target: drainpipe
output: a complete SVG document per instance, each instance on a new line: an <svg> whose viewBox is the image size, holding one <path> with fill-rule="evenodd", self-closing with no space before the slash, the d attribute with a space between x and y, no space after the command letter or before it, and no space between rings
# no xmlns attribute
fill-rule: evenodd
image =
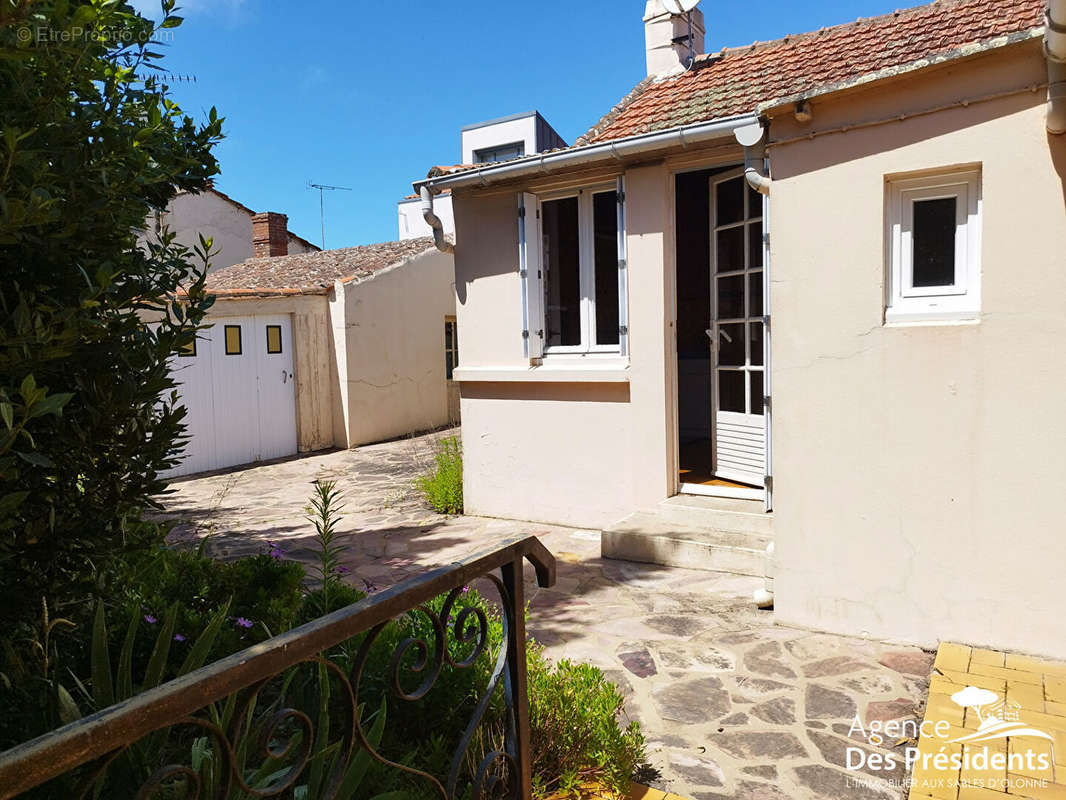
<svg viewBox="0 0 1066 800"><path fill-rule="evenodd" d="M433 193L429 186L423 185L420 189L420 193L423 217L432 230L435 245L439 251L449 254L454 253L454 244L446 239L442 221L434 212Z"/></svg>
<svg viewBox="0 0 1066 800"><path fill-rule="evenodd" d="M745 167L745 177L750 186L760 194L769 195L772 181L764 172L766 148L765 141L765 130L761 123L756 122L734 130L736 141L744 147Z"/></svg>
<svg viewBox="0 0 1066 800"><path fill-rule="evenodd" d="M1048 81L1047 128L1050 133L1058 135L1066 132L1066 0L1049 0L1045 13L1045 50L1048 66Z"/></svg>

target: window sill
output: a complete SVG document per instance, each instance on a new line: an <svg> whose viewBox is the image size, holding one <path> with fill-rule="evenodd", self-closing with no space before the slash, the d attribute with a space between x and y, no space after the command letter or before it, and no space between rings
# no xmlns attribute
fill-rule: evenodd
<svg viewBox="0 0 1066 800"><path fill-rule="evenodd" d="M617 363L602 366L548 364L528 367L517 366L511 367L460 367L455 370L453 379L457 382L524 382L579 383L629 383L629 368Z"/></svg>
<svg viewBox="0 0 1066 800"><path fill-rule="evenodd" d="M980 313L975 311L929 312L895 312L888 310L885 316L885 327L902 327L948 325L974 325L980 323Z"/></svg>

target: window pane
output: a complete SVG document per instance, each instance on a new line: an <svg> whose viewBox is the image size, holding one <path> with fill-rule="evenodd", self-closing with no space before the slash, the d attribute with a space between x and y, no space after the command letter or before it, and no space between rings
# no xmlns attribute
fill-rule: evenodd
<svg viewBox="0 0 1066 800"><path fill-rule="evenodd" d="M282 353L282 339L281 326L273 325L266 326L267 354L278 354Z"/></svg>
<svg viewBox="0 0 1066 800"><path fill-rule="evenodd" d="M763 266L763 247L762 236L763 230L762 221L747 225L749 244L749 268L757 268Z"/></svg>
<svg viewBox="0 0 1066 800"><path fill-rule="evenodd" d="M763 273L760 271L752 273L748 276L749 284L749 316L757 317L763 315Z"/></svg>
<svg viewBox="0 0 1066 800"><path fill-rule="evenodd" d="M952 286L955 279L955 244L957 197L915 201L913 205L913 287Z"/></svg>
<svg viewBox="0 0 1066 800"><path fill-rule="evenodd" d="M738 222L744 219L744 187L746 182L742 177L716 184L716 226Z"/></svg>
<svg viewBox="0 0 1066 800"><path fill-rule="evenodd" d="M446 377L448 380L452 380L455 366L455 360L452 352L448 351L446 354Z"/></svg>
<svg viewBox="0 0 1066 800"><path fill-rule="evenodd" d="M750 359L750 364L756 366L763 366L763 323L757 322L755 323L749 323Z"/></svg>
<svg viewBox="0 0 1066 800"><path fill-rule="evenodd" d="M738 226L717 232L717 263L716 268L718 272L745 269L744 240L744 226Z"/></svg>
<svg viewBox="0 0 1066 800"><path fill-rule="evenodd" d="M580 277L578 199L573 197L542 202L543 258L546 320L545 341L548 346L581 345L580 296Z"/></svg>
<svg viewBox="0 0 1066 800"><path fill-rule="evenodd" d="M224 327L224 343L226 355L240 355L242 351L241 330L240 326L228 325Z"/></svg>
<svg viewBox="0 0 1066 800"><path fill-rule="evenodd" d="M596 344L619 344L619 305L618 286L619 276L618 253L618 209L617 192L611 191L593 195L594 233Z"/></svg>
<svg viewBox="0 0 1066 800"><path fill-rule="evenodd" d="M452 323L446 321L445 326L445 345L447 350L451 350L453 346Z"/></svg>
<svg viewBox="0 0 1066 800"><path fill-rule="evenodd" d="M745 362L745 350L744 331L745 327L743 323L718 325L718 344L719 350L718 363L723 366L743 366Z"/></svg>
<svg viewBox="0 0 1066 800"><path fill-rule="evenodd" d="M747 218L757 218L762 217L763 209L763 199L761 194L756 191L747 183L746 179L743 180L747 188L748 208L748 213Z"/></svg>
<svg viewBox="0 0 1066 800"><path fill-rule="evenodd" d="M730 319L741 318L745 317L744 294L745 277L741 275L717 278L718 295L717 302L717 309L718 319Z"/></svg>
<svg viewBox="0 0 1066 800"><path fill-rule="evenodd" d="M745 387L746 373L742 370L717 370L718 380L718 398L719 410L746 414Z"/></svg>
<svg viewBox="0 0 1066 800"><path fill-rule="evenodd" d="M764 377L762 371L754 371L749 373L750 377L751 395L751 408L750 413L758 415L763 415L764 411Z"/></svg>

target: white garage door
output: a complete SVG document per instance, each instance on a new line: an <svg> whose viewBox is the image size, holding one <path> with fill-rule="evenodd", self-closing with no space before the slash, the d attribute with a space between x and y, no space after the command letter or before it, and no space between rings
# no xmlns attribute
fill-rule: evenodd
<svg viewBox="0 0 1066 800"><path fill-rule="evenodd" d="M173 363L182 401L188 410L186 423L189 438L181 464L164 475L171 477L218 469L286 456L297 452L291 321L289 315L264 315L245 317L221 318L197 340L195 350L177 357Z"/></svg>

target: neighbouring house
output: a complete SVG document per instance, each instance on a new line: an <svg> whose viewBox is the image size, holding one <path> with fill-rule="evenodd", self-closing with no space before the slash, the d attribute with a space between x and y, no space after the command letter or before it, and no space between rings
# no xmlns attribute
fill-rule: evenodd
<svg viewBox="0 0 1066 800"><path fill-rule="evenodd" d="M466 126L461 129L461 164L471 165L497 162L566 147L566 143L537 110L533 110ZM406 197L398 203L399 239L404 239L431 236L433 232L423 216L420 199L417 194ZM445 189L435 201L435 212L441 221L444 234L454 234L454 223L449 194Z"/></svg>
<svg viewBox="0 0 1066 800"><path fill-rule="evenodd" d="M603 528L604 555L762 574L762 550L772 541L776 618L787 624L929 645L944 638L1066 657L1066 622L1052 599L1066 554L1059 495L1066 464L1062 344L1066 333L1066 3L1040 0L948 0L786 38L703 54L704 18L694 11L691 64L687 21L650 0L645 11L648 76L571 148L432 175L414 186L431 197L448 190L454 210L457 317L464 334L460 381L465 459L465 502L468 513Z"/></svg>
<svg viewBox="0 0 1066 800"><path fill-rule="evenodd" d="M174 359L182 400L187 409L188 441L183 461L169 476L190 474L335 447L351 447L442 426L458 419L458 390L450 379L458 359L453 258L434 249L431 239L416 239L317 252L255 257L209 274L206 288L217 298L195 347ZM273 250L284 250L285 226L270 227Z"/></svg>
<svg viewBox="0 0 1066 800"><path fill-rule="evenodd" d="M176 235L176 241L191 249L198 244L200 235L213 238L213 249L216 253L211 262L211 270L218 270L260 255L278 255L317 252L320 248L287 229L287 215L274 212L258 213L216 189L212 188L200 193L179 192L168 205L165 211L157 212L150 217L142 239L157 234L164 226ZM267 231L270 226L284 228L284 252L280 252L275 237L275 252L269 252L270 238Z"/></svg>

